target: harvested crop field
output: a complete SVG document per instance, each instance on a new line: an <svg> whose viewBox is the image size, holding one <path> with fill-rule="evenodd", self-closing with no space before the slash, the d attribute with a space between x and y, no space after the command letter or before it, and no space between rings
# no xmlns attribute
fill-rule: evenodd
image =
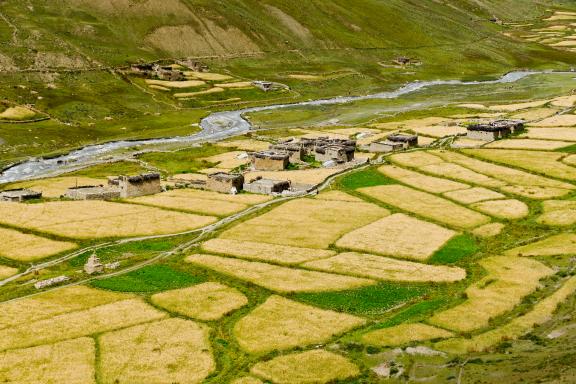
<svg viewBox="0 0 576 384"><path fill-rule="evenodd" d="M385 257L366 254L354 253L343 253L330 258L313 261L303 264L304 267L316 270L369 278L386 281L423 282L437 282L442 283L459 281L466 278L466 271L457 267L437 266L393 259Z"/></svg>
<svg viewBox="0 0 576 384"><path fill-rule="evenodd" d="M0 279L8 278L9 277L14 275L18 273L18 269L16 268L9 267L4 265L0 265Z"/></svg>
<svg viewBox="0 0 576 384"><path fill-rule="evenodd" d="M555 235L542 240L509 250L505 252L506 255L515 256L550 256L570 254L576 254L576 235L571 233L565 233L563 234Z"/></svg>
<svg viewBox="0 0 576 384"><path fill-rule="evenodd" d="M571 201L558 201L555 203L565 203L556 206L552 209L544 205L544 213L536 219L538 223L550 226L568 226L573 225L576 221L576 206L575 202Z"/></svg>
<svg viewBox="0 0 576 384"><path fill-rule="evenodd" d="M198 191L194 190L180 189L149 196L144 196L131 199L129 201L134 203L163 208L167 208L210 215L224 216L233 214L247 209L249 205L241 203L242 198L234 199L235 196L221 194L226 198L220 198L220 196L215 196L210 192ZM270 199L263 196L259 200L263 202ZM245 195L251 197L254 195Z"/></svg>
<svg viewBox="0 0 576 384"><path fill-rule="evenodd" d="M289 300L279 296L271 296L261 305L236 323L233 332L241 348L247 352L257 354L266 353L277 350L285 350L325 342L338 335L365 324L364 319L350 315L320 309Z"/></svg>
<svg viewBox="0 0 576 384"><path fill-rule="evenodd" d="M206 82L199 80L177 81L171 81L159 80L147 79L146 82L149 85L153 85L160 86L168 88L176 88L176 89L196 87L206 85Z"/></svg>
<svg viewBox="0 0 576 384"><path fill-rule="evenodd" d="M417 260L425 260L440 248L457 233L456 232L425 221L419 220L403 214L394 214L351 232L345 235L335 243L339 247L348 249Z"/></svg>
<svg viewBox="0 0 576 384"><path fill-rule="evenodd" d="M338 381L347 379L358 376L360 372L359 368L343 356L322 350L314 350L305 352L298 353L277 357L269 361L257 363L251 370L251 373L262 378L278 384L310 383L321 384L332 383Z"/></svg>
<svg viewBox="0 0 576 384"><path fill-rule="evenodd" d="M505 182L490 177L473 171L460 165L447 162L442 162L425 166L420 168L422 171L443 177L448 177L457 180L492 188L499 187L506 185Z"/></svg>
<svg viewBox="0 0 576 384"><path fill-rule="evenodd" d="M521 136L524 137L533 139L556 140L562 140L570 142L576 142L576 129L572 128L528 128L526 133Z"/></svg>
<svg viewBox="0 0 576 384"><path fill-rule="evenodd" d="M189 71L185 71L184 73L186 77L190 77L202 80L209 81L224 81L233 79L233 77L225 74L213 73L207 72Z"/></svg>
<svg viewBox="0 0 576 384"><path fill-rule="evenodd" d="M245 376L231 381L231 384L264 384L264 382L257 378L249 376Z"/></svg>
<svg viewBox="0 0 576 384"><path fill-rule="evenodd" d="M215 370L216 365L212 355L209 338L209 327L181 319L168 319L162 321L140 325L102 335L99 339L101 381L105 384L111 384L124 383L129 384L152 383L200 383L211 373Z"/></svg>
<svg viewBox="0 0 576 384"><path fill-rule="evenodd" d="M576 125L576 115L572 114L565 114L561 115L557 115L542 120L538 122L531 123L530 125L534 127L572 127Z"/></svg>
<svg viewBox="0 0 576 384"><path fill-rule="evenodd" d="M102 185L107 183L107 180L102 179L79 176L77 177L62 177L42 179L14 184L10 187L17 188L28 188L42 192L43 197L58 198L67 192L68 188L77 186L98 185Z"/></svg>
<svg viewBox="0 0 576 384"><path fill-rule="evenodd" d="M218 87L214 87L204 91L190 92L176 93L173 95L177 98L195 98L193 97L209 94L220 93L226 91L222 88Z"/></svg>
<svg viewBox="0 0 576 384"><path fill-rule="evenodd" d="M95 375L95 349L94 340L90 338L81 338L49 345L45 345L24 349L18 349L0 353L0 382L7 383L35 383L49 384L62 383L65 377L65 384L93 384Z"/></svg>
<svg viewBox="0 0 576 384"><path fill-rule="evenodd" d="M499 140L488 144L483 148L504 149L543 150L555 150L569 146L574 143L563 141L543 140L533 139L507 139L503 140Z"/></svg>
<svg viewBox="0 0 576 384"><path fill-rule="evenodd" d="M530 312L513 320L506 325L468 339L451 339L440 342L435 345L435 348L452 353L461 354L469 352L484 351L504 341L516 339L532 331L535 326L545 323L550 320L554 312L559 305L576 292L576 277L571 277L555 292L550 296L538 302Z"/></svg>
<svg viewBox="0 0 576 384"><path fill-rule="evenodd" d="M216 146L228 148L237 148L244 151L260 151L269 149L270 144L269 142L252 139L238 139L236 140L222 141L215 144Z"/></svg>
<svg viewBox="0 0 576 384"><path fill-rule="evenodd" d="M488 238L498 236L502 231L505 227L505 224L499 223L490 223L483 226L477 228L472 231L473 234L478 237L483 238Z"/></svg>
<svg viewBox="0 0 576 384"><path fill-rule="evenodd" d="M167 315L159 311L137 299L132 299L99 306L84 310L62 314L51 318L22 324L0 330L0 350L29 347L34 345L50 343L90 335L95 333L104 332L166 317Z"/></svg>
<svg viewBox="0 0 576 384"><path fill-rule="evenodd" d="M64 314L83 310L98 306L132 298L132 295L117 293L81 286L72 286L52 291L44 292L40 295L37 295L14 301L0 303L0 329L2 329L22 324L30 323Z"/></svg>
<svg viewBox="0 0 576 384"><path fill-rule="evenodd" d="M529 209L526 204L518 200L512 199L506 200L485 201L473 204L471 207L482 212L497 218L508 220L518 220L527 217L529 213Z"/></svg>
<svg viewBox="0 0 576 384"><path fill-rule="evenodd" d="M497 256L483 259L478 263L487 270L488 275L476 283L466 289L467 300L463 303L444 311L435 314L429 321L433 325L460 332L468 332L487 327L490 320L511 310L521 302L523 298L537 289L540 285L540 279L552 275L554 271L536 260L509 256Z"/></svg>
<svg viewBox="0 0 576 384"><path fill-rule="evenodd" d="M2 240L2 245L0 245L0 256L14 260L24 262L28 262L41 259L63 252L77 248L76 244L69 242L56 241L29 234L25 234L12 229L0 228L0 237Z"/></svg>
<svg viewBox="0 0 576 384"><path fill-rule="evenodd" d="M489 150L483 149L481 150L464 150L463 152L485 159L496 162L521 168L553 177L570 180L576 180L576 168L563 164L560 160L566 155L562 153L535 151L513 150Z"/></svg>
<svg viewBox="0 0 576 384"><path fill-rule="evenodd" d="M379 168L378 170L385 175L412 187L420 189L428 192L439 193L470 188L470 186L465 184L431 176L429 176L395 166L386 165Z"/></svg>
<svg viewBox="0 0 576 384"><path fill-rule="evenodd" d="M415 342L419 342L442 338L448 338L453 336L453 333L443 329L420 323L413 323L409 324L403 324L370 332L362 336L363 343L370 345L389 347L393 347L400 346Z"/></svg>
<svg viewBox="0 0 576 384"><path fill-rule="evenodd" d="M264 263L247 261L203 254L187 256L186 261L202 267L212 269L220 273L253 283L273 291L286 293L299 292L316 292L346 290L374 284L373 280L331 274L277 266Z"/></svg>
<svg viewBox="0 0 576 384"><path fill-rule="evenodd" d="M242 223L224 232L220 238L251 241L300 247L326 249L341 236L350 231L368 224L390 214L387 210L372 204L361 202L338 202L304 198L285 203L260 216ZM343 216L347 220L342 220Z"/></svg>
<svg viewBox="0 0 576 384"><path fill-rule="evenodd" d="M293 265L312 260L329 257L335 255L334 251L294 247L264 243L260 243L225 239L212 239L202 244L202 249L208 252L229 255L245 259L256 260L288 265Z"/></svg>
<svg viewBox="0 0 576 384"><path fill-rule="evenodd" d="M563 188L533 186L516 185L518 186L509 185L511 186L505 186L500 188L502 191L535 200L543 200L553 198L563 197L571 192L571 190Z"/></svg>
<svg viewBox="0 0 576 384"><path fill-rule="evenodd" d="M467 128L456 125L437 125L433 126L422 126L410 128L414 131L419 134L436 138L440 138L448 136L452 136L465 134L467 132Z"/></svg>
<svg viewBox="0 0 576 384"><path fill-rule="evenodd" d="M372 187L359 189L360 192L388 204L409 212L458 228L473 228L488 223L490 218L481 214L434 195L398 185L386 185L384 186Z"/></svg>
<svg viewBox="0 0 576 384"><path fill-rule="evenodd" d="M447 192L442 195L463 204L470 204L488 200L492 200L501 199L505 198L505 195L499 193L485 188L480 187L476 187L476 188Z"/></svg>
<svg viewBox="0 0 576 384"><path fill-rule="evenodd" d="M341 170L334 168L321 168L319 169L305 169L301 170L279 171L270 172L268 171L254 171L248 172L245 176L246 180L251 180L258 177L267 178L275 180L288 180L294 183L303 184L315 185L319 184L331 176L341 171Z"/></svg>
<svg viewBox="0 0 576 384"><path fill-rule="evenodd" d="M553 116L559 112L559 109L549 108L535 108L537 109L532 109L524 112L518 113L510 117L514 119L518 119L526 121L531 121L544 119Z"/></svg>
<svg viewBox="0 0 576 384"><path fill-rule="evenodd" d="M475 171L502 181L508 184L548 187L570 189L576 189L573 185L563 182L536 175L523 171L517 170L504 166L493 164L488 162L475 159L458 153L445 151L434 151L435 154L443 158L447 161L452 162Z"/></svg>
<svg viewBox="0 0 576 384"><path fill-rule="evenodd" d="M237 290L218 283L209 282L187 288L169 291L156 294L151 297L151 302L157 306L188 317L205 321L215 321L232 312L248 304L248 299L242 293Z"/></svg>
<svg viewBox="0 0 576 384"><path fill-rule="evenodd" d="M28 228L57 235L80 239L153 235L183 232L205 226L216 221L215 217L187 214L129 204L124 204L99 201L66 201L64 202L52 202L36 204L22 204L0 203L0 222L19 227Z"/></svg>
<svg viewBox="0 0 576 384"><path fill-rule="evenodd" d="M6 109L0 113L0 120L12 120L16 121L27 120L33 119L37 113L25 107L21 106L16 106L14 107L10 107Z"/></svg>
<svg viewBox="0 0 576 384"><path fill-rule="evenodd" d="M403 166L419 168L435 164L443 163L444 161L440 158L427 152L417 151L419 152L412 152L397 154L390 156L390 160L393 162Z"/></svg>
<svg viewBox="0 0 576 384"><path fill-rule="evenodd" d="M323 192L315 196L315 199L325 200L332 201L339 201L358 202L362 202L363 200L357 197L351 195L347 193L335 190L331 190L333 191Z"/></svg>

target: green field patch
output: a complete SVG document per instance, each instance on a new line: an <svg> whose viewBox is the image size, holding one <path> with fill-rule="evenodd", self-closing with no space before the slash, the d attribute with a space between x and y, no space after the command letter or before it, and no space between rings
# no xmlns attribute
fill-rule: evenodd
<svg viewBox="0 0 576 384"><path fill-rule="evenodd" d="M436 310L444 306L449 302L448 298L441 297L419 302L401 311L389 319L378 325L378 328L384 328L398 325L408 321L417 321L429 316Z"/></svg>
<svg viewBox="0 0 576 384"><path fill-rule="evenodd" d="M121 161L120 162L99 164L91 167L85 168L81 170L68 174L68 176L82 176L96 178L103 178L108 176L125 175L133 175L143 173L147 170L139 165L139 164L131 162Z"/></svg>
<svg viewBox="0 0 576 384"><path fill-rule="evenodd" d="M99 288L115 291L126 292L157 292L172 289L182 288L203 282L203 278L191 275L187 273L179 271L165 265L150 265L138 270L130 272L126 274L92 282L93 286Z"/></svg>
<svg viewBox="0 0 576 384"><path fill-rule="evenodd" d="M292 296L297 300L326 309L358 315L367 316L377 316L381 315L390 309L402 303L421 297L429 292L429 286L422 284L398 284L385 282L377 285L364 287L359 289L335 292L313 293L302 293Z"/></svg>
<svg viewBox="0 0 576 384"><path fill-rule="evenodd" d="M218 155L223 153L230 152L230 149L217 146L210 144L206 144L199 147L188 148L183 150L167 153L153 152L140 155L139 159L144 161L155 167L165 171L171 174L194 173L202 169L209 168L217 166L217 163L212 163L201 158Z"/></svg>
<svg viewBox="0 0 576 384"><path fill-rule="evenodd" d="M555 150L556 152L571 153L576 153L576 144L561 148Z"/></svg>
<svg viewBox="0 0 576 384"><path fill-rule="evenodd" d="M398 184L395 180L387 177L374 168L370 168L362 171L352 173L346 176L339 180L339 185L344 189L352 189L352 190L365 187L377 186L381 185Z"/></svg>
<svg viewBox="0 0 576 384"><path fill-rule="evenodd" d="M462 234L451 239L439 250L433 255L429 261L434 264L453 264L477 252L479 248L478 245L473 236L466 234Z"/></svg>
<svg viewBox="0 0 576 384"><path fill-rule="evenodd" d="M110 247L99 249L95 251L96 254L104 263L116 261L120 258L127 258L128 255L130 259L143 256L150 256L158 253L167 251L176 246L178 241L182 241L179 237L174 239L159 239L142 241L125 243ZM93 251L88 251L75 258L71 259L68 263L71 267L80 267L84 265L89 257L93 254Z"/></svg>

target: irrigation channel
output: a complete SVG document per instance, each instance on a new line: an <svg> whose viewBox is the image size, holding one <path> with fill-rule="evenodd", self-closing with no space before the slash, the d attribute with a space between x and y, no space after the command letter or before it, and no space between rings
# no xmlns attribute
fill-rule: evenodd
<svg viewBox="0 0 576 384"><path fill-rule="evenodd" d="M78 168L97 163L99 158L118 150L128 150L132 148L139 150L144 146L185 143L194 144L217 141L246 133L252 129L252 124L243 116L248 113L267 111L296 107L300 107L342 104L365 100L392 99L427 88L436 86L455 85L470 86L488 84L513 83L531 75L553 73L562 73L551 71L515 71L507 74L496 80L478 81L443 80L431 81L418 81L412 82L394 91L361 96L338 97L301 102L254 107L231 111L216 112L203 119L200 125L201 131L193 135L145 140L131 140L114 141L101 144L90 145L58 157L31 159L9 167L0 174L0 184L14 182L58 175Z"/></svg>

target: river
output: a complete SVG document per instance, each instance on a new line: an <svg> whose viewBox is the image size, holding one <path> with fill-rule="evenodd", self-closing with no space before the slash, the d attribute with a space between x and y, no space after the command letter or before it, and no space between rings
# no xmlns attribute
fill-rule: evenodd
<svg viewBox="0 0 576 384"><path fill-rule="evenodd" d="M496 80L482 81L467 81L449 80L427 81L415 81L393 91L361 96L338 97L294 103L272 105L248 108L232 111L216 112L203 119L200 124L201 131L195 135L132 141L126 140L109 142L101 144L89 145L61 156L47 159L39 158L31 159L15 165L3 171L0 175L0 184L58 175L74 169L93 164L106 155L122 149L129 149L142 150L142 147L162 144L181 143L187 143L191 144L216 141L246 133L252 129L251 123L242 116L248 113L275 110L284 108L327 105L342 104L358 101L380 99L392 99L433 86L456 85L467 86L485 84L512 83L534 74L552 73L552 71L540 72L517 71L509 73Z"/></svg>

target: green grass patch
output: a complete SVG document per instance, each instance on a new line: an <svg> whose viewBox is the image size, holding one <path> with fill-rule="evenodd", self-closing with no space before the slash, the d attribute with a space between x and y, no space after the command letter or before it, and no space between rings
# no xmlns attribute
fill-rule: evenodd
<svg viewBox="0 0 576 384"><path fill-rule="evenodd" d="M97 178L103 178L108 176L125 175L135 175L147 172L147 170L136 163L123 161L120 162L100 164L71 173L66 176L81 176Z"/></svg>
<svg viewBox="0 0 576 384"><path fill-rule="evenodd" d="M150 265L138 270L123 275L101 280L97 280L91 283L95 287L114 291L127 292L156 292L180 288L204 282L203 278L191 275L187 273L179 271L165 265Z"/></svg>
<svg viewBox="0 0 576 384"><path fill-rule="evenodd" d="M378 328L385 328L395 326L410 321L417 321L426 318L438 309L448 303L449 299L441 297L439 298L435 298L430 300L422 301L411 306L382 323L378 325Z"/></svg>
<svg viewBox="0 0 576 384"><path fill-rule="evenodd" d="M360 288L360 289L336 292L310 293L295 294L294 299L319 307L352 314L366 316L379 316L395 306L422 296L428 293L430 287L425 285L407 284L381 283L377 285Z"/></svg>
<svg viewBox="0 0 576 384"><path fill-rule="evenodd" d="M140 155L139 158L144 161L170 174L193 173L203 169L217 166L217 163L213 163L205 160L200 159L213 156L231 151L231 149L221 147L210 144L206 144L199 147L188 148L180 151L166 153L164 152L153 152Z"/></svg>
<svg viewBox="0 0 576 384"><path fill-rule="evenodd" d="M477 252L479 248L474 237L468 234L463 234L453 238L449 241L428 260L434 264L453 264Z"/></svg>
<svg viewBox="0 0 576 384"><path fill-rule="evenodd" d="M393 179L387 177L374 168L370 168L368 169L352 173L342 178L339 182L339 186L343 189L353 190L360 188L382 185L397 184Z"/></svg>
<svg viewBox="0 0 576 384"><path fill-rule="evenodd" d="M569 153L576 153L576 144L557 149L556 152Z"/></svg>
<svg viewBox="0 0 576 384"><path fill-rule="evenodd" d="M138 256L151 256L161 252L167 251L175 247L180 238L175 238L173 239L158 239L134 242L126 243L104 248L98 249L96 253L103 263L106 263L115 261L126 256L132 256L131 258ZM89 251L67 262L72 267L82 267L86 262L88 258L92 255L93 251Z"/></svg>

